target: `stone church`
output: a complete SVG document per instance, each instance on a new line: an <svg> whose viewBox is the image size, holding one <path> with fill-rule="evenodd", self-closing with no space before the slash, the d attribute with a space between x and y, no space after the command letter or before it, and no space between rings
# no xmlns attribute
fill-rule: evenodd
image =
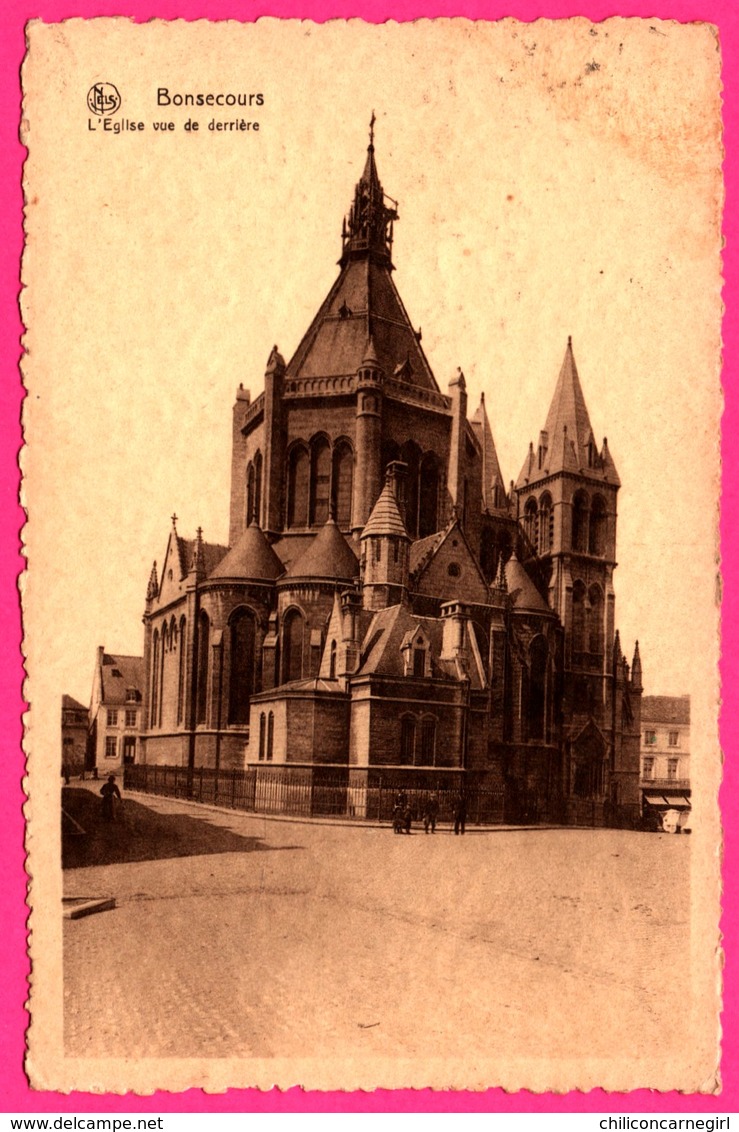
<svg viewBox="0 0 739 1132"><path fill-rule="evenodd" d="M515 483L504 484L484 401L469 416L464 375L459 370L442 393L394 283L393 240L398 207L381 186L371 132L366 163L342 230L338 277L288 363L274 346L256 399L240 385L233 408L229 546L182 537L173 519L161 570L152 569L146 595L143 762L180 767L251 768L260 782L279 781L286 809L291 790L320 789L322 783L346 783L347 811L363 817L378 781L425 790L477 790L482 819L630 824L638 821L641 673L638 645L629 666L615 628L614 572L619 477L606 441L597 446L569 340L545 424Z"/></svg>

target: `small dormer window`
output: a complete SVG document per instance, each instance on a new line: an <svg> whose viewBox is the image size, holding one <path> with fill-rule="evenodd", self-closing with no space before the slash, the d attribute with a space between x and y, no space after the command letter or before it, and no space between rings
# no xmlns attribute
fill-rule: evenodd
<svg viewBox="0 0 739 1132"><path fill-rule="evenodd" d="M447 571L448 575L453 578L459 578L461 574L461 570L459 564L455 562L451 562L448 566Z"/></svg>
<svg viewBox="0 0 739 1132"><path fill-rule="evenodd" d="M136 689L130 687L126 689L126 702L138 702L138 693Z"/></svg>
<svg viewBox="0 0 739 1132"><path fill-rule="evenodd" d="M415 647L413 650L413 675L417 677L422 677L425 675L426 649L422 647Z"/></svg>
<svg viewBox="0 0 739 1132"><path fill-rule="evenodd" d="M115 668L113 668L111 674L114 677L118 677L119 679L122 675L119 669Z"/></svg>

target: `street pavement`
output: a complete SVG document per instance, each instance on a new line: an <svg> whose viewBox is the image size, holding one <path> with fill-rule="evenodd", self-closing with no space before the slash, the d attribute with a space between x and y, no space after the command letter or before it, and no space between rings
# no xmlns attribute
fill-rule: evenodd
<svg viewBox="0 0 739 1132"><path fill-rule="evenodd" d="M155 845L132 861L65 870L66 896L115 896L116 909L64 924L65 1052L68 1057L320 1057L461 1058L490 1057L597 1058L644 1055L684 1042L684 1005L689 995L689 837L586 829L472 829L458 838L445 826L432 835L396 836L387 828L278 820L138 794L125 799L123 820L106 834L124 845L134 821L125 821L126 807L148 811L151 820L189 840L192 856Z"/></svg>

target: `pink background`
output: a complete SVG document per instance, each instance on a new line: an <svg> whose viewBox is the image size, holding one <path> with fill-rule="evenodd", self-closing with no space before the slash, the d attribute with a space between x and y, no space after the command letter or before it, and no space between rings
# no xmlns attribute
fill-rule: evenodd
<svg viewBox="0 0 739 1132"><path fill-rule="evenodd" d="M215 1097L193 1090L179 1095L159 1094L146 1098L31 1092L23 1072L27 965L25 938L22 796L20 615L15 582L22 563L18 548L23 515L17 503L20 387L17 368L21 329L17 303L22 234L21 168L25 153L17 138L20 109L19 71L25 49L24 24L33 17L53 22L72 16L128 15L142 22L154 18L252 19L259 15L315 18L362 16L369 21L411 20L419 16L453 15L490 19L511 15L521 20L582 15L597 21L613 15L714 22L719 28L723 59L726 194L724 300L731 313L739 297L738 212L734 204L739 181L739 10L736 0L634 0L620 7L602 0L488 0L398 0L392 5L375 0L267 0L259 7L228 0L195 3L191 0L130 0L126 6L112 0L53 1L4 0L0 14L0 279L3 380L0 386L0 523L0 701L4 708L4 731L0 740L0 859L4 864L0 893L0 920L3 942L0 989L0 1111L4 1112L329 1111L385 1112L392 1111L660 1111L739 1112L739 990L736 973L739 925L739 905L731 881L739 869L738 772L732 758L739 732L739 715L732 692L739 685L739 529L735 520L739 503L739 468L732 440L739 432L739 320L728 315L724 327L726 405L723 423L723 491L724 629L722 675L726 703L721 722L722 744L727 756L721 799L725 831L724 871L727 897L723 916L726 956L722 1094L715 1098L641 1092L613 1095L597 1091L556 1096L491 1090L481 1094L422 1091L377 1092L370 1094L234 1091Z"/></svg>

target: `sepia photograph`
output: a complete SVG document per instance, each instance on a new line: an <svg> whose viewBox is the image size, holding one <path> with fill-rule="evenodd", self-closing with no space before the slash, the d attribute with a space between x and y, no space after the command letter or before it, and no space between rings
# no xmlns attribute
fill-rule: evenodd
<svg viewBox="0 0 739 1132"><path fill-rule="evenodd" d="M22 463L27 573L23 587L32 969L27 1071L34 1089L147 1092L239 1087L678 1090L712 1095L720 1086L719 563L722 164L720 48L712 25L648 19L501 21L174 23L102 18L29 23L23 72L25 401Z"/></svg>

